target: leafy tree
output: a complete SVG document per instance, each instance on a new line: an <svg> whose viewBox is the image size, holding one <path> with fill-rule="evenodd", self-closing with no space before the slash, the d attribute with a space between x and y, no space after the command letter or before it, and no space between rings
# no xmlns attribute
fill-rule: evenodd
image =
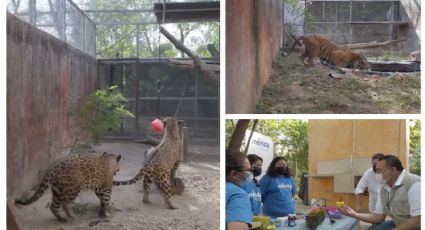
<svg viewBox="0 0 425 230"><path fill-rule="evenodd" d="M248 119L239 119L237 123L234 130L233 131L228 145L228 149L231 151L240 151L243 139L246 131L250 122L250 120Z"/></svg>
<svg viewBox="0 0 425 230"><path fill-rule="evenodd" d="M101 57L107 57L111 58L120 57L156 57L159 55L162 57L175 57L179 54L184 57L170 42L159 33L159 28L155 18L151 12L127 13L95 13L91 16L98 22L110 23L115 25L98 25L96 29L97 55ZM164 25L173 35L189 48L195 51L201 51L200 56L206 57L210 56L205 48L209 42L218 47L219 35L219 22L196 22L186 23L182 23L168 24ZM152 9L152 0L137 0L133 1L123 0L89 0L78 4L86 9L110 9L119 10ZM134 23L139 21L152 22L152 24L146 24L134 25ZM137 48L140 50L137 55Z"/></svg>
<svg viewBox="0 0 425 230"><path fill-rule="evenodd" d="M225 145L226 147L230 145L229 144L231 137L236 125L237 120L231 119L226 119L225 122Z"/></svg>
<svg viewBox="0 0 425 230"><path fill-rule="evenodd" d="M269 120L259 120L257 127L255 131L270 137L274 143L274 156L285 156L288 160L295 179L299 184L300 176L308 172L308 121L302 120L277 120L273 119ZM236 120L226 120L225 126L226 134L226 146L228 146L233 133L236 128ZM252 120L247 126L247 128L252 127Z"/></svg>
<svg viewBox="0 0 425 230"><path fill-rule="evenodd" d="M258 127L258 132L271 137L274 143L274 156L285 156L288 160L292 171L297 181L300 179L298 177L308 172L308 122L303 120L260 120Z"/></svg>
<svg viewBox="0 0 425 230"><path fill-rule="evenodd" d="M80 108L74 108L71 113L71 115L77 116L76 118L79 130L71 147L71 153L80 150L80 148L91 148L90 144L98 144L101 136L105 134L105 132L120 125L122 117L135 117L132 113L125 108L125 102L128 102L121 93L117 91L117 86L113 86L105 90L98 90L88 96L84 105ZM75 107L79 105L74 104Z"/></svg>
<svg viewBox="0 0 425 230"><path fill-rule="evenodd" d="M416 174L420 176L421 174L421 144L421 125L420 120L411 120L410 133L409 151L410 159L410 172Z"/></svg>
<svg viewBox="0 0 425 230"><path fill-rule="evenodd" d="M201 27L204 36L199 36L200 41L197 43L199 43L198 47L195 51L202 57L210 57L211 55L207 48L208 44L212 44L217 50L220 50L219 38L220 30L219 22L208 22L204 24L204 27Z"/></svg>

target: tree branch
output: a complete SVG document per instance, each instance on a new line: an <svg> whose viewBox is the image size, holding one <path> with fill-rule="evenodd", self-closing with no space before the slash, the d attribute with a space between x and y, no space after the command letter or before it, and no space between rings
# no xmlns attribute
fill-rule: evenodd
<svg viewBox="0 0 425 230"><path fill-rule="evenodd" d="M238 121L236 127L233 132L231 139L229 143L228 149L233 152L239 152L245 132L249 124L250 120L248 119L241 119L239 120Z"/></svg>
<svg viewBox="0 0 425 230"><path fill-rule="evenodd" d="M218 86L220 82L219 75L212 71L206 71L207 67L204 66L206 65L200 58L200 57L195 54L180 42L175 38L166 30L161 26L160 28L160 32L169 40L173 43L176 48L185 53L197 64L199 70L200 70L204 73L206 77L213 81Z"/></svg>
<svg viewBox="0 0 425 230"><path fill-rule="evenodd" d="M375 41L368 43L364 43L350 44L346 44L346 46L352 49L360 49L373 48L390 45L390 44L404 41L407 39L400 39L398 40L392 40L384 42L379 43Z"/></svg>

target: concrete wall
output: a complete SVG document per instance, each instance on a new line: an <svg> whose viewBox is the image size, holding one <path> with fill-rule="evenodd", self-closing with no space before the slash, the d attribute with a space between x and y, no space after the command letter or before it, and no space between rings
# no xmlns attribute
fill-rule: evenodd
<svg viewBox="0 0 425 230"><path fill-rule="evenodd" d="M281 30L282 32L281 15L281 0L230 0L226 2L226 113L250 113L254 112L255 106L261 95L262 87L268 81L272 67L272 59L279 53Z"/></svg>
<svg viewBox="0 0 425 230"><path fill-rule="evenodd" d="M351 155L354 158L372 157L373 154L380 152L387 154L398 155L404 167L408 170L408 134L406 120L309 120L309 153L308 157L309 175L309 199L316 198L323 198L327 199L329 205L334 206L336 201L342 200L353 208L355 203L354 188L353 184L353 193L334 193L334 178L330 176L319 177L317 171L317 161L351 159ZM368 202L367 197L363 197L362 208L366 211Z"/></svg>
<svg viewBox="0 0 425 230"><path fill-rule="evenodd" d="M80 97L78 101L81 105L84 100L84 96L94 91L97 85L97 79L96 60L88 55L67 45L63 42L46 33L41 31L30 25L21 21L9 13L7 19L7 179L7 194L16 197L40 180L42 172L58 158L64 155L65 148L71 143L75 129L69 114L72 98Z"/></svg>
<svg viewBox="0 0 425 230"><path fill-rule="evenodd" d="M406 43L408 51L414 51L420 49L420 34L421 22L420 24L421 18L421 0L400 0L400 16L402 21L408 21L410 22L407 27L402 29L401 33L408 39Z"/></svg>

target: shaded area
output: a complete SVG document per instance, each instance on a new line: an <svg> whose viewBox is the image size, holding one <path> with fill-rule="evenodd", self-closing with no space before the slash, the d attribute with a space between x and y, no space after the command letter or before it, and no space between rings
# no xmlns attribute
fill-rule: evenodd
<svg viewBox="0 0 425 230"><path fill-rule="evenodd" d="M13 195L22 193L24 188L28 188L35 179L41 176L40 168L46 168L48 164L63 156L63 150L71 143L77 129L77 124L72 118L71 113L76 111L77 107L82 106L87 96L94 91L97 85L96 60L87 54L44 32L8 13L7 18L7 134L7 193Z"/></svg>
<svg viewBox="0 0 425 230"><path fill-rule="evenodd" d="M264 84L269 81L273 57L279 53L280 39L282 28L281 20L282 16L281 9L281 1L277 0L261 1L234 0L232 1L226 1L226 84L226 113L252 113L255 109L255 105L259 100Z"/></svg>

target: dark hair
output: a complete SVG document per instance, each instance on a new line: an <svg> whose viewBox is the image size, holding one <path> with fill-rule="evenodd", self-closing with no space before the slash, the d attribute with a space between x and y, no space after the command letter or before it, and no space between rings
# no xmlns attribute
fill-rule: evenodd
<svg viewBox="0 0 425 230"><path fill-rule="evenodd" d="M228 175L229 176L231 171L234 170L242 170L243 168L243 163L246 158L246 156L240 152L236 152L232 151L226 149L226 180Z"/></svg>
<svg viewBox="0 0 425 230"><path fill-rule="evenodd" d="M285 160L283 161L287 162L286 158L282 156L277 156L279 157L275 157L270 164L267 171L267 175L274 177L279 176L279 175L276 171L276 164L278 161ZM286 173L283 175L286 177L290 177L291 175L291 173L289 167L287 167Z"/></svg>
<svg viewBox="0 0 425 230"><path fill-rule="evenodd" d="M255 154L250 154L248 155L247 156L247 157L251 165L258 161L259 159L262 163L263 161L263 159L257 155Z"/></svg>
<svg viewBox="0 0 425 230"><path fill-rule="evenodd" d="M378 161L385 160L386 167L390 167L389 168L395 167L400 173L404 169L401 163L401 162L397 156L391 155L385 155L381 159L377 159L380 160Z"/></svg>
<svg viewBox="0 0 425 230"><path fill-rule="evenodd" d="M381 160L385 155L382 153L377 153L372 156L372 160Z"/></svg>

